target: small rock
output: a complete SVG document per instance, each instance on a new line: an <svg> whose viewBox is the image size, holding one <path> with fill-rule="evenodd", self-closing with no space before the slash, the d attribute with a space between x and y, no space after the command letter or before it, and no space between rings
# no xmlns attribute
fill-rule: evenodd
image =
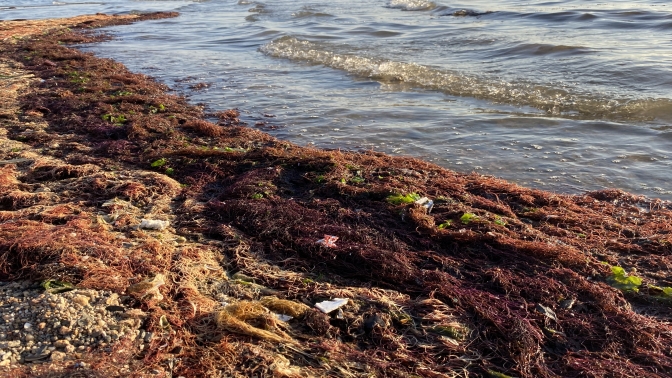
<svg viewBox="0 0 672 378"><path fill-rule="evenodd" d="M46 349L48 348L43 347L35 353L24 357L24 361L27 362L37 361L45 359L49 357L51 353L52 352Z"/></svg>
<svg viewBox="0 0 672 378"><path fill-rule="evenodd" d="M71 300L75 303L79 304L84 307L89 306L89 298L83 295L75 295L73 299Z"/></svg>
<svg viewBox="0 0 672 378"><path fill-rule="evenodd" d="M64 360L67 356L66 353L61 352L57 351L53 351L52 353L51 351L51 360L54 361L60 361Z"/></svg>
<svg viewBox="0 0 672 378"><path fill-rule="evenodd" d="M78 319L77 324L82 327L86 327L84 328L90 327L93 323L94 325L94 319L87 315L84 315Z"/></svg>
<svg viewBox="0 0 672 378"><path fill-rule="evenodd" d="M119 298L118 294L114 293L110 295L110 297L105 300L105 304L110 305L119 305Z"/></svg>
<svg viewBox="0 0 672 378"><path fill-rule="evenodd" d="M0 349L6 349L17 348L21 346L21 341L17 340L11 340L13 341L8 341L0 342Z"/></svg>
<svg viewBox="0 0 672 378"><path fill-rule="evenodd" d="M564 309L571 309L573 306L575 302L575 299L565 299L560 302L560 307Z"/></svg>
<svg viewBox="0 0 672 378"><path fill-rule="evenodd" d="M125 311L125 307L121 306L113 305L111 305L106 307L106 310L112 312L121 312Z"/></svg>

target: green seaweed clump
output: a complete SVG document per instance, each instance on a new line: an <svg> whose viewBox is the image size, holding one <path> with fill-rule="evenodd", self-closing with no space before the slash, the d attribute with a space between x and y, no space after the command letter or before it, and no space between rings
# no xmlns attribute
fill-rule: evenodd
<svg viewBox="0 0 672 378"><path fill-rule="evenodd" d="M56 294L74 290L75 288L73 284L67 282L49 279L42 282L41 285L46 291L52 294Z"/></svg>
<svg viewBox="0 0 672 378"><path fill-rule="evenodd" d="M640 277L632 275L627 275L622 267L616 266L611 266L612 275L607 278L608 283L613 287L625 292L633 291L634 292L638 292L639 288L642 284L642 280Z"/></svg>
<svg viewBox="0 0 672 378"><path fill-rule="evenodd" d="M468 224L478 219L478 216L472 213L464 213L461 217L460 219L463 224Z"/></svg>
<svg viewBox="0 0 672 378"><path fill-rule="evenodd" d="M438 225L438 229L444 229L450 227L452 224L452 220L448 220Z"/></svg>
<svg viewBox="0 0 672 378"><path fill-rule="evenodd" d="M151 163L151 167L157 168L155 167L160 167L164 166L167 162L168 161L164 158L161 158Z"/></svg>
<svg viewBox="0 0 672 378"><path fill-rule="evenodd" d="M405 195L399 194L395 194L388 196L386 200L390 203L396 205L406 204L410 204L415 202L421 198L418 194L414 193L410 193Z"/></svg>

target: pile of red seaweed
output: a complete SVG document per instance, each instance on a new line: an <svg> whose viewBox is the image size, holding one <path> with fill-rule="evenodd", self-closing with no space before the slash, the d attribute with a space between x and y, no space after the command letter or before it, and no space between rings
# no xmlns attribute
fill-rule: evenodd
<svg viewBox="0 0 672 378"><path fill-rule="evenodd" d="M3 121L7 139L22 143L44 158L31 163L0 166L0 280L59 279L84 287L120 292L148 276L163 274L171 278L161 289L163 300L138 300L131 304L151 314L144 327L164 335L147 350L127 356L136 376L336 376L447 377L460 376L575 377L663 377L672 372L672 212L669 204L610 189L574 197L528 189L489 176L459 174L429 163L372 152L329 151L300 147L240 125L235 109L217 113L218 121L208 120L200 108L166 92L168 88L146 76L129 72L123 65L63 45L102 39L87 28L119 23L112 18L73 32L65 28L3 44L2 59L11 59L38 78L20 95L18 116ZM253 326L280 335L276 338L219 323L223 311L222 295L239 304L271 309L269 296L309 306L287 323L267 320ZM168 220L178 243L137 228L143 214L160 214ZM90 376L114 374L108 354L92 352ZM350 303L341 310L327 315L311 307L318 301L348 297ZM130 255L121 245L127 238L142 241ZM3 151L0 160L20 159L22 151ZM339 237L334 246L316 243L326 235ZM110 202L116 210L112 223L99 220L110 215ZM47 126L37 132L29 125L42 122ZM419 203L422 196L433 201L433 207ZM34 189L50 185L49 193ZM175 16L169 13L144 18ZM66 237L76 231L77 240Z"/></svg>

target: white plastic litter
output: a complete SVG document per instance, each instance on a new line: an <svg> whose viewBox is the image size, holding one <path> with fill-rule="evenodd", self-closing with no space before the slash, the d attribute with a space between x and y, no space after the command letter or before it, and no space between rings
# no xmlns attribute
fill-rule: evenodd
<svg viewBox="0 0 672 378"><path fill-rule="evenodd" d="M320 302L315 304L315 307L324 313L327 314L336 310L348 304L349 299L345 298L336 298L332 300Z"/></svg>
<svg viewBox="0 0 672 378"><path fill-rule="evenodd" d="M156 220L152 220L142 219L139 227L145 229L158 230L162 230L169 226L169 221Z"/></svg>
<svg viewBox="0 0 672 378"><path fill-rule="evenodd" d="M272 314L279 320L284 321L282 322L287 322L292 319L293 319L293 317L288 315L281 314L275 313Z"/></svg>
<svg viewBox="0 0 672 378"><path fill-rule="evenodd" d="M431 212L432 208L433 208L434 202L427 197L423 197L418 200L414 202L417 204L419 204L421 205L427 209L427 213Z"/></svg>

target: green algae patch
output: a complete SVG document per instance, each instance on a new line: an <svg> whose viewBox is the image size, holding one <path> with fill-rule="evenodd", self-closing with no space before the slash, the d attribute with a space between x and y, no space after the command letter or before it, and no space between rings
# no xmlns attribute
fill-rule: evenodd
<svg viewBox="0 0 672 378"><path fill-rule="evenodd" d="M641 277L633 275L628 275L622 267L616 266L609 266L612 274L607 278L607 282L612 286L616 288L625 292L639 292L639 289L643 282ZM603 264L608 265L607 262Z"/></svg>
<svg viewBox="0 0 672 378"><path fill-rule="evenodd" d="M386 198L386 201L394 205L408 204L412 204L413 203L421 198L421 196L415 193L411 193L407 194L395 194L391 195Z"/></svg>

